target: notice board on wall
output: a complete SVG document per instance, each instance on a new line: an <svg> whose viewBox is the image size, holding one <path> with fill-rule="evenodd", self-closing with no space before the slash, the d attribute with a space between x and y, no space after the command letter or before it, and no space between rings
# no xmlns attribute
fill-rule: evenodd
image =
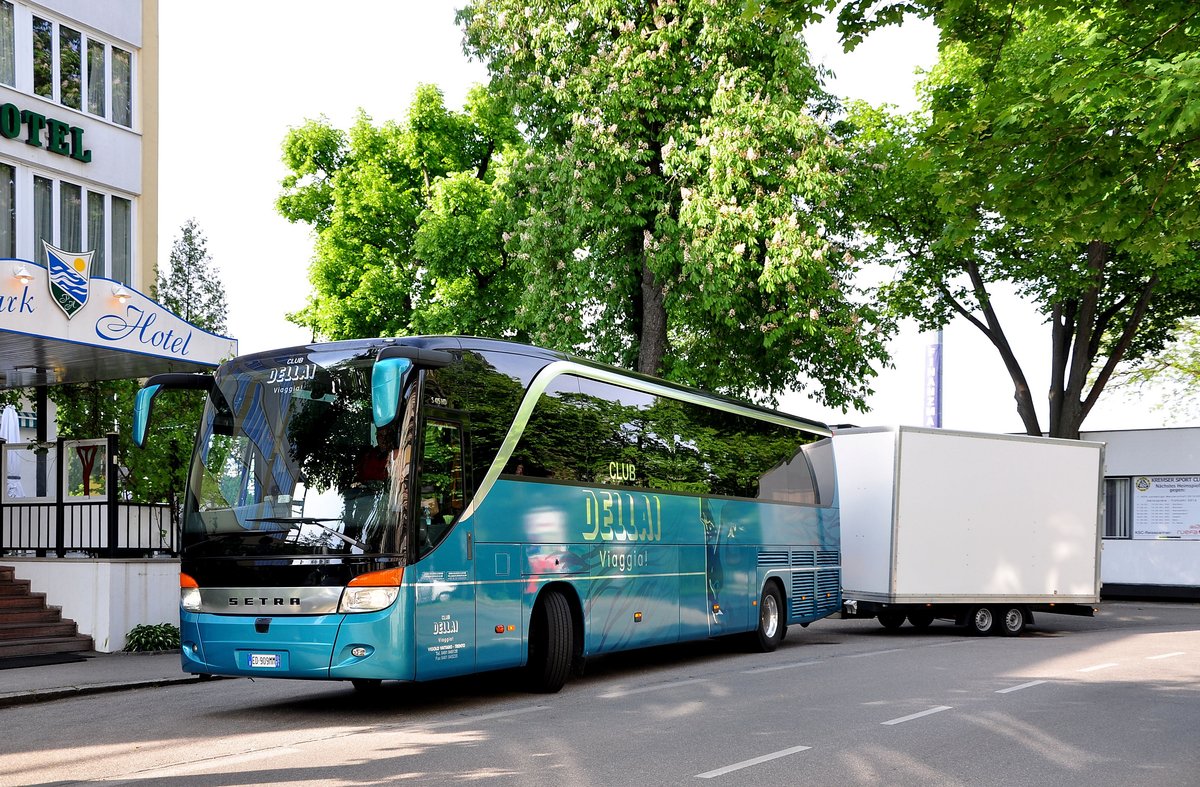
<svg viewBox="0 0 1200 787"><path fill-rule="evenodd" d="M1133 539L1177 539L1200 540L1200 475L1183 476L1138 476L1133 479Z"/></svg>

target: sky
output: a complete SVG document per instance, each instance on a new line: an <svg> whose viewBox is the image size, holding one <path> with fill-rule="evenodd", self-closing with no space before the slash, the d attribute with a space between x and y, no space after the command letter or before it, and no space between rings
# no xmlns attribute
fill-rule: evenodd
<svg viewBox="0 0 1200 787"><path fill-rule="evenodd" d="M160 6L161 109L159 258L165 261L184 221L193 217L207 238L209 253L226 286L230 333L243 354L307 342L311 336L286 320L286 314L302 308L308 295L307 272L314 241L308 226L288 224L273 207L286 172L281 159L282 142L289 129L324 115L338 128L348 128L362 109L377 123L403 119L418 83L434 83L442 89L448 106L459 108L470 86L486 81L485 68L463 55L461 30L453 23L456 3L445 0L378 2L342 0L336 6L304 0L262 0L253 3L212 0L206 3L165 2ZM807 34L813 58L835 72L830 88L837 95L914 110L916 70L931 67L936 59L936 31L927 23L915 22L874 32L854 53L843 54L830 23ZM944 330L943 427L996 432L1023 431L1012 397L1012 385L993 348L976 328L960 320ZM844 412L819 405L800 393L784 396L781 408L832 423L923 425L925 414L925 353L935 338L908 325L890 345L894 366L875 378L868 412ZM1045 427L1049 331L1032 308L1013 297L999 297L999 311L1035 393ZM1167 425L1170 418L1150 401L1106 394L1085 424L1086 429L1152 428Z"/></svg>

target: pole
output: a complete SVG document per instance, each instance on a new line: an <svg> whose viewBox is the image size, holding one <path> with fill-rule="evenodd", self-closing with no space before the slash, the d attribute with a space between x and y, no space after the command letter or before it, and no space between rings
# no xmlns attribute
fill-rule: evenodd
<svg viewBox="0 0 1200 787"><path fill-rule="evenodd" d="M938 329L935 343L927 346L925 377L925 412L924 423L925 427L942 428L943 390L942 386L943 366L943 329Z"/></svg>

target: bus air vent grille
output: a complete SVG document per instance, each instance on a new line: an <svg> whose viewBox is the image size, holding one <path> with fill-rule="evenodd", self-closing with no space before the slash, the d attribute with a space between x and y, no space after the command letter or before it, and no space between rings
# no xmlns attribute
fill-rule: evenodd
<svg viewBox="0 0 1200 787"><path fill-rule="evenodd" d="M835 566L839 565L840 556L837 551L821 551L817 553L817 564L821 566Z"/></svg>
<svg viewBox="0 0 1200 787"><path fill-rule="evenodd" d="M791 592L789 600L792 618L812 615L816 609L816 605L814 581L814 575L810 572L792 574Z"/></svg>
<svg viewBox="0 0 1200 787"><path fill-rule="evenodd" d="M840 583L838 571L822 570L818 572L817 581L817 593L823 601L827 596L834 597L838 596Z"/></svg>
<svg viewBox="0 0 1200 787"><path fill-rule="evenodd" d="M794 550L791 554L792 561L791 565L797 567L811 567L815 565L815 560L813 551L809 550Z"/></svg>
<svg viewBox="0 0 1200 787"><path fill-rule="evenodd" d="M785 550L763 550L759 552L758 561L758 566L775 567L785 567L789 565L789 553Z"/></svg>

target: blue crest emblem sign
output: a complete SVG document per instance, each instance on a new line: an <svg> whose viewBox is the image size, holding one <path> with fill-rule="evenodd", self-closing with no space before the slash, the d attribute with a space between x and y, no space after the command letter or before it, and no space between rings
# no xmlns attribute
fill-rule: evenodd
<svg viewBox="0 0 1200 787"><path fill-rule="evenodd" d="M86 303L89 295L89 270L94 251L75 253L55 248L43 240L49 274L48 283L52 300L60 307L70 320Z"/></svg>

